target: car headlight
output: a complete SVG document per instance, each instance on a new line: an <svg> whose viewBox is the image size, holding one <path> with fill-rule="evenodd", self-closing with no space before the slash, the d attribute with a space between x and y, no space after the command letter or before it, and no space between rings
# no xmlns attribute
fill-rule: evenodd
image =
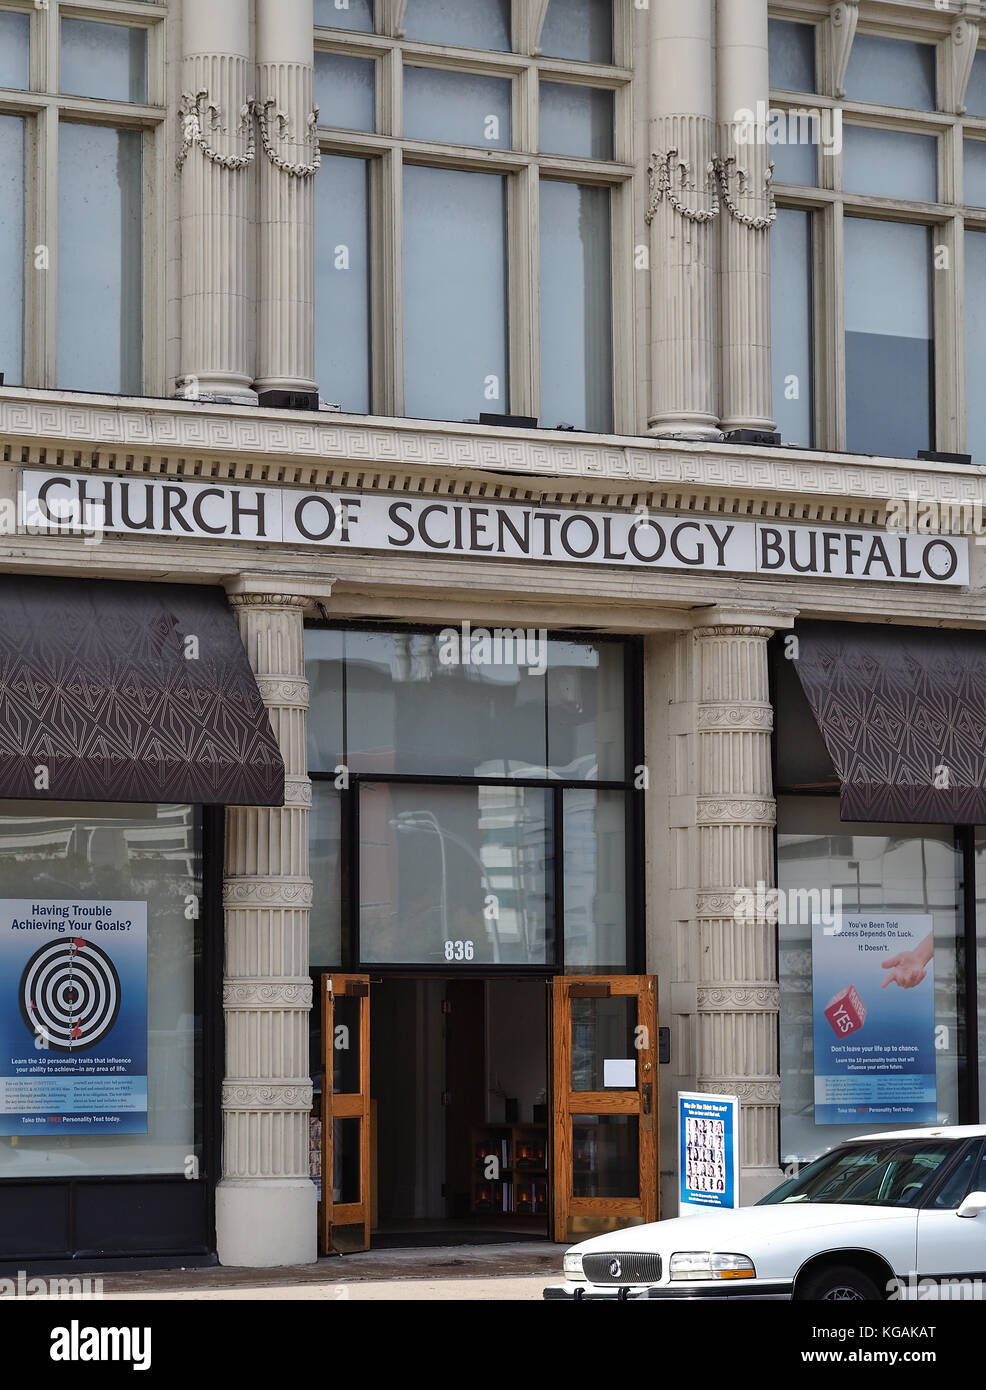
<svg viewBox="0 0 986 1390"><path fill-rule="evenodd" d="M671 1256L669 1267L669 1280L699 1280L756 1278L754 1262L742 1253L700 1252L678 1252Z"/></svg>
<svg viewBox="0 0 986 1390"><path fill-rule="evenodd" d="M584 1279L584 1276L581 1253L570 1251L563 1256L563 1270L566 1278L578 1280Z"/></svg>

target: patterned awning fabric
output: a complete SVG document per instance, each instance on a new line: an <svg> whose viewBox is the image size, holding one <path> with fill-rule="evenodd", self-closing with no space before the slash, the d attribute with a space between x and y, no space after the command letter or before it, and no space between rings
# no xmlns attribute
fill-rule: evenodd
<svg viewBox="0 0 986 1390"><path fill-rule="evenodd" d="M958 824L986 824L986 632L884 627L831 623L797 624L798 652L794 664L841 783L840 812L842 820Z"/></svg>
<svg viewBox="0 0 986 1390"><path fill-rule="evenodd" d="M280 806L284 798L284 765L232 613L220 591L198 587L0 576L0 797L53 800L187 803Z"/></svg>

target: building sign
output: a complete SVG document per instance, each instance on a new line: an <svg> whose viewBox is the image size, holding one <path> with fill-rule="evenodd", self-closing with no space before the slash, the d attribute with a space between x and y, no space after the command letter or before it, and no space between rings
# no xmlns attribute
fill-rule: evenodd
<svg viewBox="0 0 986 1390"><path fill-rule="evenodd" d="M58 899L0 900L0 1135L147 1133L147 947L146 902L90 900L79 903Z"/></svg>
<svg viewBox="0 0 986 1390"><path fill-rule="evenodd" d="M885 1122L928 1123L937 1121L934 1021L934 959L933 920L930 914L867 913L842 915L840 925L825 925L820 917L812 921L812 947L814 1068L814 1119L816 1124L881 1123Z"/></svg>
<svg viewBox="0 0 986 1390"><path fill-rule="evenodd" d="M730 520L726 517L690 518L661 513L598 510L359 493L306 492L295 489L24 471L19 506L19 531L83 535L97 540L104 533L255 541L338 550L369 550L654 568L669 570L887 581L958 586L968 584L968 541L964 537L903 534L830 526Z"/></svg>
<svg viewBox="0 0 986 1390"><path fill-rule="evenodd" d="M678 1092L679 1216L705 1211L739 1207L740 1137L740 1103L737 1097Z"/></svg>

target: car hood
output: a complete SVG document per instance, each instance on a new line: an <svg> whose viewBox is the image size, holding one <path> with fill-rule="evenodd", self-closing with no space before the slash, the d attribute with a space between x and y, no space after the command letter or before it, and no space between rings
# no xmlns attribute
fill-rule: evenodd
<svg viewBox="0 0 986 1390"><path fill-rule="evenodd" d="M713 1213L675 1218L593 1237L573 1247L582 1253L610 1251L648 1251L667 1255L682 1250L714 1250L751 1254L750 1246L762 1247L780 1238L802 1232L820 1232L829 1227L837 1227L844 1232L849 1227L900 1222L902 1217L915 1218L916 1212L909 1208L832 1204L791 1203L777 1205L745 1207Z"/></svg>

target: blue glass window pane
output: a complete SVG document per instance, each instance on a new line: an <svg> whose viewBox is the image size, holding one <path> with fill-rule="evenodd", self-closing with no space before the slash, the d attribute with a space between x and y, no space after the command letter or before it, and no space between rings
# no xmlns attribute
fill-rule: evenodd
<svg viewBox="0 0 986 1390"><path fill-rule="evenodd" d="M349 29L367 32L373 32L374 25L372 0L314 0L314 22L316 26Z"/></svg>
<svg viewBox="0 0 986 1390"><path fill-rule="evenodd" d="M846 191L928 202L937 201L937 141L935 137L872 127L845 125L844 130L843 169L843 186Z"/></svg>
<svg viewBox="0 0 986 1390"><path fill-rule="evenodd" d="M543 55L600 63L613 63L613 0L550 0L542 30L540 47Z"/></svg>
<svg viewBox="0 0 986 1390"><path fill-rule="evenodd" d="M936 105L935 46L857 33L853 43L846 78L846 93L849 100L934 111Z"/></svg>
<svg viewBox="0 0 986 1390"><path fill-rule="evenodd" d="M811 447L813 442L811 213L802 210L780 209L771 236L771 323L773 410L775 421L784 441Z"/></svg>
<svg viewBox="0 0 986 1390"><path fill-rule="evenodd" d="M813 133L810 121L795 129L794 123L787 121L783 128L789 139L770 146L770 157L774 164L774 182L809 187L816 187L818 179L818 145L809 140L802 144L800 137L802 133L809 135ZM799 136L797 142L792 138L795 133Z"/></svg>
<svg viewBox="0 0 986 1390"><path fill-rule="evenodd" d="M979 312L966 313L966 370L967 438L966 451L972 454L974 464L981 465L986 463L986 393L981 386L986 379L986 314ZM986 232L968 231L965 236L965 300L968 305L980 305L986 302Z"/></svg>
<svg viewBox="0 0 986 1390"><path fill-rule="evenodd" d="M914 458L919 449L933 448L933 347L931 273L931 232L927 227L858 218L844 219L845 269L847 447L850 451L899 458Z"/></svg>
<svg viewBox="0 0 986 1390"><path fill-rule="evenodd" d="M369 161L359 158L325 155L315 181L315 366L321 395L348 412L367 413L370 408L370 288L369 265Z"/></svg>
<svg viewBox="0 0 986 1390"><path fill-rule="evenodd" d="M614 95L612 91L566 83L540 82L540 148L542 152L603 159L613 159Z"/></svg>
<svg viewBox="0 0 986 1390"><path fill-rule="evenodd" d="M500 51L511 51L509 0L407 0L405 30L407 39Z"/></svg>
<svg viewBox="0 0 986 1390"><path fill-rule="evenodd" d="M815 29L812 25L776 20L768 20L768 45L769 81L771 89L807 92L815 92Z"/></svg>
<svg viewBox="0 0 986 1390"><path fill-rule="evenodd" d="M511 143L511 106L512 84L509 79L407 65L404 69L404 115L405 133L409 138L495 148L509 148Z"/></svg>
<svg viewBox="0 0 986 1390"><path fill-rule="evenodd" d="M6 385L23 383L23 349L25 250L25 121L21 117L0 115L0 206L3 210L0 220L0 304L4 305L0 318L0 371L4 372Z"/></svg>
<svg viewBox="0 0 986 1390"><path fill-rule="evenodd" d="M964 203L972 207L986 207L986 141L966 139L964 143Z"/></svg>
<svg viewBox="0 0 986 1390"><path fill-rule="evenodd" d="M966 114L976 117L986 118L986 50L978 50L975 58L965 96Z"/></svg>
<svg viewBox="0 0 986 1390"><path fill-rule="evenodd" d="M30 77L30 16L25 13L2 11L0 15L0 88L28 90Z"/></svg>
<svg viewBox="0 0 986 1390"><path fill-rule="evenodd" d="M319 124L323 126L373 132L375 120L375 64L373 60L317 51L314 56L314 90L315 102L319 109Z"/></svg>
<svg viewBox="0 0 986 1390"><path fill-rule="evenodd" d="M61 22L61 92L119 101L143 102L147 101L147 30L113 24L64 18Z"/></svg>

